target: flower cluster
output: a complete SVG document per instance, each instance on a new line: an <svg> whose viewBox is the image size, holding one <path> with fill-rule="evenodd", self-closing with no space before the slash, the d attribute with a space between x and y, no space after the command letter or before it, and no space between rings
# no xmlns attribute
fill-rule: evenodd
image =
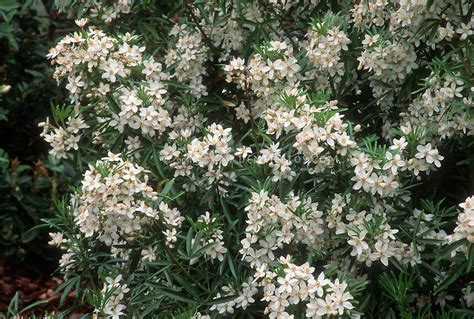
<svg viewBox="0 0 474 319"><path fill-rule="evenodd" d="M275 252L281 249L286 245L301 243L313 248L322 247L325 229L323 223L322 212L318 210L318 203L313 203L308 199L302 202L299 197L293 195L284 203L275 195L269 196L268 192L261 191L257 193L253 193L249 205L244 208L247 212L246 226L246 236L241 242L242 247L239 252L250 265L252 267L256 268L273 261L277 259ZM300 210L300 214L295 213Z"/></svg>
<svg viewBox="0 0 474 319"><path fill-rule="evenodd" d="M466 109L472 109L473 105L472 97L466 97L461 93L464 89L464 82L459 73L450 75L440 76L431 75L428 81L427 87L423 94L410 104L406 112L402 114L405 126L416 127L423 127L436 128L432 134L442 139L446 139L452 136L466 134L473 135L474 123Z"/></svg>
<svg viewBox="0 0 474 319"><path fill-rule="evenodd" d="M166 238L166 244L169 248L173 248L174 244L177 240L176 236L179 228L181 228L182 223L185 218L181 214L177 208L170 209L166 203L162 202L159 206L159 209L161 213L161 218L163 223L167 229L162 232Z"/></svg>
<svg viewBox="0 0 474 319"><path fill-rule="evenodd" d="M174 176L186 176L190 177L189 189L195 189L195 185L208 188L217 183L220 194L226 194L225 186L236 177L228 168L235 157L234 152L231 146L232 138L230 128L225 128L219 124L214 123L205 128L206 134L202 139L196 138L179 143L181 147L178 147L176 143L172 145L166 144L160 153L160 159L175 170ZM191 133L191 130L185 130L183 136L188 138ZM204 168L200 171L199 176L195 174L193 168Z"/></svg>
<svg viewBox="0 0 474 319"><path fill-rule="evenodd" d="M272 41L267 45L263 46L261 52L255 54L247 63L242 58L238 57L233 59L225 66L226 78L226 82L235 82L238 86L244 90L244 102L239 107L246 107L247 111L236 109L236 113L244 113L238 117L248 120L249 117L257 118L261 116L264 110L274 104L279 97L280 93L293 89L297 86L298 77L301 67L294 55L293 47L289 46L287 42L277 41ZM246 104L251 95L261 98L251 107ZM248 115L245 114L248 110Z"/></svg>
<svg viewBox="0 0 474 319"><path fill-rule="evenodd" d="M399 173L406 170L416 176L425 171L429 173L429 169L434 169L441 166L441 162L444 158L437 149L432 147L431 143L424 145L418 145L416 149L417 153L411 158L405 156L407 144L405 137L398 139L393 139L393 144L389 148L381 162L377 158L373 158L365 152L355 151L351 159L351 163L354 167L355 176L351 179L356 182L353 187L354 190L361 190L382 196L395 196L400 185L399 181Z"/></svg>
<svg viewBox="0 0 474 319"><path fill-rule="evenodd" d="M308 59L315 65L317 71L317 75L311 75L320 78L329 76L333 77L337 74L341 76L344 72L344 64L341 60L342 51L347 51L350 40L344 32L337 27L334 27L329 30L324 30L322 25L316 25L316 30L310 30L307 35L308 42L302 47L306 50ZM326 84L330 83L326 79ZM310 78L309 74L305 75Z"/></svg>
<svg viewBox="0 0 474 319"><path fill-rule="evenodd" d="M459 214L457 223L457 227L454 229L453 240L466 239L471 243L474 243L474 197L472 196L468 198L464 202L459 205L463 210L463 212Z"/></svg>
<svg viewBox="0 0 474 319"><path fill-rule="evenodd" d="M129 14L134 3L134 0L119 0L107 1L94 0L81 3L83 5L82 9L85 13L87 11L92 18L98 17L103 21L108 24L122 15L123 14ZM58 0L57 5L60 11L67 12L68 0Z"/></svg>
<svg viewBox="0 0 474 319"><path fill-rule="evenodd" d="M130 291L126 284L122 283L123 279L122 275L119 275L114 278L110 277L106 277L102 293L109 295L109 297L106 301L104 307L104 313L111 318L116 319L120 318L120 316L125 315L123 311L127 308L123 303L124 296Z"/></svg>
<svg viewBox="0 0 474 319"><path fill-rule="evenodd" d="M67 158L67 152L71 150L79 150L79 143L82 136L81 130L89 128L80 115L68 118L66 122L65 128L61 127L55 128L49 123L49 118L44 122L39 123L39 126L44 129L40 135L46 142L50 144L51 148L50 153L51 154L59 158Z"/></svg>
<svg viewBox="0 0 474 319"><path fill-rule="evenodd" d="M212 49L219 48L219 60L224 61L228 59L233 51L237 51L242 49L245 42L250 35L250 32L255 31L255 24L260 23L264 21L262 17L263 13L257 2L250 3L240 9L233 6L228 3L216 5L217 4L210 1L203 4L205 9L202 11L193 9L195 16L200 18L199 24L209 39ZM239 19L240 16L245 16L245 22ZM210 13L207 16L202 14L202 12ZM209 21L213 21L212 25Z"/></svg>
<svg viewBox="0 0 474 319"><path fill-rule="evenodd" d="M190 93L198 98L207 95L207 88L203 84L203 78L207 73L205 63L208 59L207 48L204 44L201 34L195 30L188 30L187 25L177 25L170 31L170 35L176 38L176 42L166 55L165 64L170 65L176 63L177 65L173 77L187 85Z"/></svg>
<svg viewBox="0 0 474 319"><path fill-rule="evenodd" d="M58 81L66 80L70 98L74 105L73 109L66 113L66 129L53 127L48 123L44 124L44 130L42 134L52 147L51 153L56 156L66 158L67 151L78 148L77 144L82 137L80 130L90 127L83 121L91 116L90 111L94 112L97 124L93 133L94 143L107 145L116 141L106 140L107 132L112 129L122 133L128 128L139 131L143 136L152 137L163 133L172 123L169 110L165 107L167 90L164 81L170 77L163 69L162 64L157 62L151 57L146 57L142 54L146 47L136 45L137 37L128 33L117 37L108 36L105 32L90 27L87 31L77 32L72 36L65 36L50 52L48 56L56 66L54 76ZM130 76L133 72L139 73L141 82L138 86L127 87L123 85L121 79ZM138 136L129 136L129 146L139 144ZM133 152L138 146L132 146L128 149ZM130 144L130 139L135 139L134 143Z"/></svg>
<svg viewBox="0 0 474 319"><path fill-rule="evenodd" d="M210 216L209 212L206 212L198 218L197 223L204 232L209 234L202 238L200 243L202 247L209 245L209 249L204 252L205 256L211 259L216 259L222 262L224 258L224 254L228 251L223 240L223 231L218 227L217 222L217 216Z"/></svg>
<svg viewBox="0 0 474 319"><path fill-rule="evenodd" d="M384 41L379 34L372 36L366 34L363 42L364 50L358 58L358 69L368 70L371 74L371 80L370 85L373 90L374 97L379 98L378 103L387 106L392 104L396 92L391 91L387 91L387 87L398 87L413 70L418 68L416 61L417 57L413 45L402 40L398 41Z"/></svg>
<svg viewBox="0 0 474 319"><path fill-rule="evenodd" d="M109 246L120 243L129 238L136 235L147 223L158 218L159 212L148 205L147 202L156 198L156 194L147 183L148 179L143 168L127 161L123 161L119 156L110 152L108 156L89 166L89 170L85 172L80 195L74 205L75 221L80 231L86 237L96 236L98 240Z"/></svg>

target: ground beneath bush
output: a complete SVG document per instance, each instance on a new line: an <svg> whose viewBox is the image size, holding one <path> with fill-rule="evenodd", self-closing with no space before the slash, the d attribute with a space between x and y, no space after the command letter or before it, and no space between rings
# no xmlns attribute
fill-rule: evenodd
<svg viewBox="0 0 474 319"><path fill-rule="evenodd" d="M26 318L35 315L58 313L62 310L66 309L73 303L74 297L74 292L70 293L62 305L60 305L61 292L55 293L56 288L64 281L60 278L55 276L49 276L42 274L35 274L28 270L26 266L8 264L5 259L0 259L0 315L7 312L10 303L17 292L19 292L18 303L18 311L37 301L45 301L45 303L38 306L31 310L20 314ZM77 311L68 316L68 318L80 318L84 313L88 312L87 309L81 309L81 311Z"/></svg>

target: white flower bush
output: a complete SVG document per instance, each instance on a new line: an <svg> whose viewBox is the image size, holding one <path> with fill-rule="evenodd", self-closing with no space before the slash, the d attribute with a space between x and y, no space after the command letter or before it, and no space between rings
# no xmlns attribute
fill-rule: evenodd
<svg viewBox="0 0 474 319"><path fill-rule="evenodd" d="M55 70L53 76L69 93L70 104L54 107L54 119L40 124L53 156L76 163L83 173L82 182L68 201L58 202L58 217L47 222L55 230L50 243L63 249L60 267L66 279L62 287L66 293L74 288L79 299L88 303L98 317L229 318L381 318L442 317L454 313L461 317L473 315L474 225L472 188L458 186L453 198L441 199L438 188L443 169L455 165L451 149L471 157L460 164L472 163L473 107L473 6L468 0L354 1L208 1L159 2L145 1L90 1L80 4L57 1L58 7L78 16L78 30L60 40L48 55Z"/></svg>

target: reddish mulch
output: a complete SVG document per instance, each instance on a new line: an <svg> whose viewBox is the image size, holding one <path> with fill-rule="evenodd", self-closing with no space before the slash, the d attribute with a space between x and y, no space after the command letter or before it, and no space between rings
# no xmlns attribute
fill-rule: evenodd
<svg viewBox="0 0 474 319"><path fill-rule="evenodd" d="M2 312L7 312L8 306L17 291L20 293L19 298L19 310L37 301L43 300L48 302L34 308L26 313L20 314L27 318L33 314L40 315L47 313L58 313L63 309L67 309L71 304L74 298L73 292L71 292L65 302L60 306L60 299L61 293L54 293L55 289L64 281L61 278L35 274L27 271L25 267L9 265L4 259L0 259L0 318ZM79 318L88 311L86 309L82 314L76 313L72 314L67 318Z"/></svg>

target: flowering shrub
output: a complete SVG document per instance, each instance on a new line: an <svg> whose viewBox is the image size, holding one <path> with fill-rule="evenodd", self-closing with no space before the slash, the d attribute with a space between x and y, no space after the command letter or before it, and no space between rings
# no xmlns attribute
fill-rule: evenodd
<svg viewBox="0 0 474 319"><path fill-rule="evenodd" d="M439 200L434 184L449 155L448 147L455 147L462 153L471 151L473 129L472 49L474 22L470 1L378 1L201 1L164 4L122 1L57 2L64 9L78 14L78 31L61 39L48 55L55 67L54 78L69 91L71 103L54 109L54 120L41 123L44 139L51 144L51 155L84 167L83 183L68 200L58 203L59 215L48 223L56 229L50 242L65 251L59 265L67 280L62 287L67 294L72 288L93 307L95 314L114 318L157 315L176 318L266 317L271 318L372 317L403 318L457 315L463 317L473 313L472 275L474 263L472 196L464 201L461 212L452 206L472 194L465 187L450 201Z"/></svg>

